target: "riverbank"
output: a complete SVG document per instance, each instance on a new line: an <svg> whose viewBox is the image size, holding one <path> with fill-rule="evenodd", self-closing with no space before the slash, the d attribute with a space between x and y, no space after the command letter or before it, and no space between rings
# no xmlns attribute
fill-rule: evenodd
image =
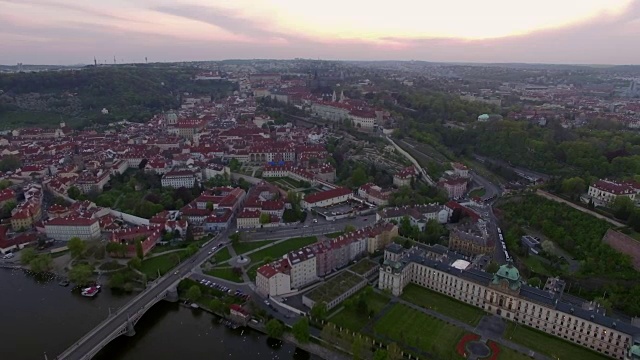
<svg viewBox="0 0 640 360"><path fill-rule="evenodd" d="M348 360L351 358L344 354L320 345L312 342L304 343L297 341L293 335L289 333L285 333L281 339L278 339L295 346L312 354L321 357L322 359L343 360ZM229 316L218 313L209 308L206 304L197 301L198 309L196 309L211 314L217 319L231 320ZM245 326L267 336L267 333L262 322L257 324L250 322ZM196 310L189 305L189 300L181 296L180 301L181 306L195 310Z"/></svg>

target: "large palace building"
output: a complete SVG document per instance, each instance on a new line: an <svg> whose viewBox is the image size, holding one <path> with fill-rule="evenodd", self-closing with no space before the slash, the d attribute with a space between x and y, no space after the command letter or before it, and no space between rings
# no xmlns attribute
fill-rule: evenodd
<svg viewBox="0 0 640 360"><path fill-rule="evenodd" d="M410 283L416 284L480 308L487 312L564 339L617 359L640 359L640 327L605 315L603 310L596 305L586 301L577 301L573 296L571 301L563 297L565 282L556 278L550 278L542 289L530 286L524 282L516 268L510 263L501 266L495 274L487 273L461 259L454 253L445 251L439 246L422 246L405 249L397 244L391 244L385 249L384 264L379 271L379 289L389 289L395 296L401 295L405 286Z"/></svg>

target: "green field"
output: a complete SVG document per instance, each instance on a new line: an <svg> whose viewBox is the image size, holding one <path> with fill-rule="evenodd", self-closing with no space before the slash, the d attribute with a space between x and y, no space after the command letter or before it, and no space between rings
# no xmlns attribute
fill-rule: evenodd
<svg viewBox="0 0 640 360"><path fill-rule="evenodd" d="M331 238L336 238L344 234L344 232L342 231L333 233L325 234L326 237Z"/></svg>
<svg viewBox="0 0 640 360"><path fill-rule="evenodd" d="M455 347L460 339L464 335L464 330L455 326L451 325L401 304L395 304L388 313L383 316L374 326L374 331L378 334L384 335L398 342L401 347L411 346L434 355L435 358L450 358L455 351Z"/></svg>
<svg viewBox="0 0 640 360"><path fill-rule="evenodd" d="M472 325L477 325L480 320L485 313L480 309L470 305L466 304L447 296L434 292L430 290L414 284L410 284L403 289L402 299L423 307L432 309L444 315L454 318Z"/></svg>
<svg viewBox="0 0 640 360"><path fill-rule="evenodd" d="M361 260L357 263L353 265L349 268L349 270L356 273L360 275L363 275L375 267L379 264L366 258L362 260Z"/></svg>
<svg viewBox="0 0 640 360"><path fill-rule="evenodd" d="M242 283L243 281L241 275L234 273L233 268L229 267L222 268L214 268L204 272L208 275L219 278L238 283Z"/></svg>
<svg viewBox="0 0 640 360"><path fill-rule="evenodd" d="M360 331L370 320L369 315L360 314L354 309L343 307L327 320L339 326L355 331ZM366 298L368 310L372 311L376 314L380 312L389 302L389 298L381 293L371 292ZM349 299L354 299L361 295L365 291L366 287L350 297Z"/></svg>
<svg viewBox="0 0 640 360"><path fill-rule="evenodd" d="M142 261L142 268L139 270L142 272L150 279L154 279L158 277L158 270L161 276L168 272L177 265L178 265L180 261L186 257L186 251L180 251L158 256L152 258L146 259Z"/></svg>
<svg viewBox="0 0 640 360"><path fill-rule="evenodd" d="M529 328L529 327L509 322L506 330L503 335L504 339L509 340L527 347L535 351L553 358L566 359L592 360L608 358L588 349L568 342L554 336Z"/></svg>
<svg viewBox="0 0 640 360"><path fill-rule="evenodd" d="M248 256L255 262L263 260L266 257L273 259L281 258L284 255L291 251L296 250L305 246L316 242L317 238L315 236L309 237L293 238L269 247L251 254Z"/></svg>
<svg viewBox="0 0 640 360"><path fill-rule="evenodd" d="M220 264L218 263L224 262L230 259L231 259L231 255L229 251L228 247L224 247L213 255L211 259L212 260L216 263Z"/></svg>
<svg viewBox="0 0 640 360"><path fill-rule="evenodd" d="M269 244L274 242L274 240L268 240L264 241L260 241L242 242L232 245L237 254L243 254L253 250Z"/></svg>
<svg viewBox="0 0 640 360"><path fill-rule="evenodd" d="M530 360L531 358L523 354L513 350L500 345L500 353L498 357L498 360Z"/></svg>
<svg viewBox="0 0 640 360"><path fill-rule="evenodd" d="M532 272L542 275L549 276L554 276L551 272L545 265L538 257L534 255L530 255L522 259Z"/></svg>
<svg viewBox="0 0 640 360"><path fill-rule="evenodd" d="M252 265L250 268L246 269L246 272L250 279L251 279L254 283L257 276L257 270L261 265L262 267L262 262L259 262L255 264L252 263Z"/></svg>
<svg viewBox="0 0 640 360"><path fill-rule="evenodd" d="M477 197L481 197L485 195L486 191L486 189L482 188L481 189L477 189L470 192L469 195L470 198Z"/></svg>

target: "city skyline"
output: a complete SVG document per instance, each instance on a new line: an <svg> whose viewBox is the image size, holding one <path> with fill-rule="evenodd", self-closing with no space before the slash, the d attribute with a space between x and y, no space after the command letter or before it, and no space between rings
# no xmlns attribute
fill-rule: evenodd
<svg viewBox="0 0 640 360"><path fill-rule="evenodd" d="M315 6L287 0L266 1L258 4L243 0L227 4L218 1L182 0L153 1L147 0L73 3L65 0L0 0L4 10L0 17L0 35L4 42L0 63L51 64L91 63L94 57L111 63L115 55L118 62L171 61L214 60L234 58L319 58L333 60L419 60L443 62L508 62L598 64L636 64L640 50L634 45L640 32L640 0L580 1L555 2L548 0L527 4L498 0L491 0L480 3L461 0L453 0L444 4L426 1L397 0L392 7L356 1L346 3L331 0Z"/></svg>

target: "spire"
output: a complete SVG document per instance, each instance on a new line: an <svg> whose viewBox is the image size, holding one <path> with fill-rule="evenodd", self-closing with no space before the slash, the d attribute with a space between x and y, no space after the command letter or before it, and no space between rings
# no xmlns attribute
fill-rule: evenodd
<svg viewBox="0 0 640 360"><path fill-rule="evenodd" d="M346 98L345 97L344 92L345 91L341 90L339 101L340 103L344 102Z"/></svg>
<svg viewBox="0 0 640 360"><path fill-rule="evenodd" d="M336 93L334 89L332 96L332 102L336 102L337 98L336 97Z"/></svg>

